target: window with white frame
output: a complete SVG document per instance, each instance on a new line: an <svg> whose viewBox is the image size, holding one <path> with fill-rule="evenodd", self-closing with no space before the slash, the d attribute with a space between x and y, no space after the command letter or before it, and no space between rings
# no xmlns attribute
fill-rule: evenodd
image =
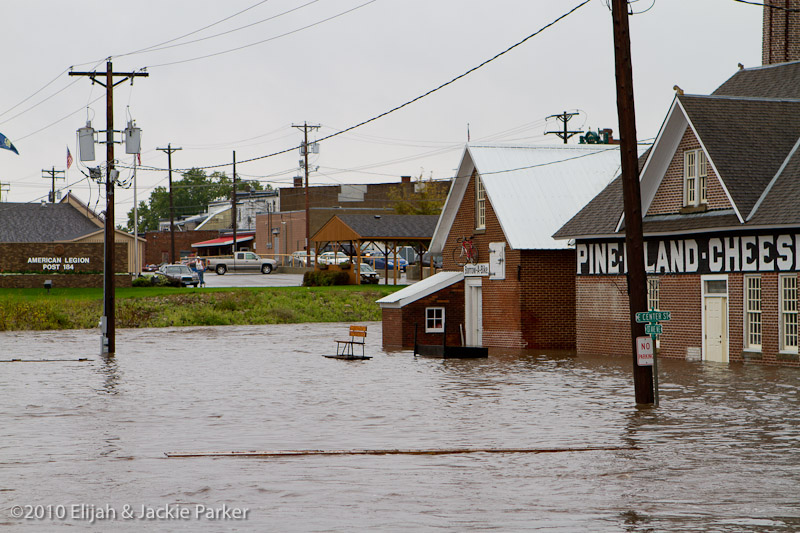
<svg viewBox="0 0 800 533"><path fill-rule="evenodd" d="M660 279L656 277L649 277L647 280L647 302L648 310L660 310ZM656 348L660 348L660 336L656 336Z"/></svg>
<svg viewBox="0 0 800 533"><path fill-rule="evenodd" d="M781 344L781 350L794 353L798 353L798 308L797 275L793 275L780 276Z"/></svg>
<svg viewBox="0 0 800 533"><path fill-rule="evenodd" d="M761 299L761 280L760 276L745 276L745 296L746 340L747 348L760 350L762 341L762 322Z"/></svg>
<svg viewBox="0 0 800 533"><path fill-rule="evenodd" d="M696 206L707 203L707 160L705 154L701 148L697 150L688 150L684 152L684 206Z"/></svg>
<svg viewBox="0 0 800 533"><path fill-rule="evenodd" d="M485 191L480 177L476 172L475 177L476 203L475 201L476 211L476 229L485 229Z"/></svg>
<svg viewBox="0 0 800 533"><path fill-rule="evenodd" d="M444 307L429 307L425 309L425 333L440 333L444 332L444 322L445 312Z"/></svg>

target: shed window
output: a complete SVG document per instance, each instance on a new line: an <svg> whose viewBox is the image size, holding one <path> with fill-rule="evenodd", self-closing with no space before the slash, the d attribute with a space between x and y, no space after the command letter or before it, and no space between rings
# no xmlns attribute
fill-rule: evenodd
<svg viewBox="0 0 800 533"><path fill-rule="evenodd" d="M445 312L444 307L429 307L425 309L425 329L426 333L440 333L444 332L444 322Z"/></svg>

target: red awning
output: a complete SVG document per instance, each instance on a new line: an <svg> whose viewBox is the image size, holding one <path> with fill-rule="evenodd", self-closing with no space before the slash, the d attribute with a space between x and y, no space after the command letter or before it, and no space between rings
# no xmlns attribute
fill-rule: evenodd
<svg viewBox="0 0 800 533"><path fill-rule="evenodd" d="M228 236L195 243L192 243L191 246L196 248L203 247L222 246L229 245L233 244L233 236ZM255 235L237 235L236 242L241 243L253 240Z"/></svg>

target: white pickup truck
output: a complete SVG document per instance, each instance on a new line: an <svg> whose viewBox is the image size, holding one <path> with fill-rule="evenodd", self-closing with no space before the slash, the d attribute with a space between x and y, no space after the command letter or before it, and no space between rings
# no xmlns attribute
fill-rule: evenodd
<svg viewBox="0 0 800 533"><path fill-rule="evenodd" d="M267 258L262 258L258 255L252 252L235 252L235 256L228 256L209 258L207 268L214 271L219 275L224 275L227 271L236 272L254 272L259 271L264 274L269 274L278 265L275 260Z"/></svg>

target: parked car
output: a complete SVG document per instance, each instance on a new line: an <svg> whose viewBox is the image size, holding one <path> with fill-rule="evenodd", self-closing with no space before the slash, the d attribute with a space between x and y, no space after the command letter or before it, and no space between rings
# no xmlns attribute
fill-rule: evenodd
<svg viewBox="0 0 800 533"><path fill-rule="evenodd" d="M381 255L379 256L369 256L362 258L363 261L371 265L377 270L384 270L388 266L389 271L394 269L394 264L393 257L389 256L388 261ZM397 257L398 267L402 272L405 272L408 265L407 261L401 257Z"/></svg>
<svg viewBox="0 0 800 533"><path fill-rule="evenodd" d="M325 265L338 264L351 260L350 256L349 256L343 252L334 252L330 251L319 254L318 259L319 264L327 264Z"/></svg>
<svg viewBox="0 0 800 533"><path fill-rule="evenodd" d="M297 251L291 254L292 264L296 265L298 261L300 266L313 266L315 263L315 252Z"/></svg>
<svg viewBox="0 0 800 533"><path fill-rule="evenodd" d="M379 283L380 277L376 270L370 265L362 262L360 266L361 284L375 284Z"/></svg>
<svg viewBox="0 0 800 533"><path fill-rule="evenodd" d="M178 282L182 286L186 286L190 285L197 287L200 282L198 274L187 266L182 264L168 264L163 266L155 273L163 275L172 280Z"/></svg>
<svg viewBox="0 0 800 533"><path fill-rule="evenodd" d="M442 256L441 254L433 254L433 264L434 268L442 268L443 265ZM422 259L422 265L425 267L429 267L431 264L431 258L432 254L429 252L424 252Z"/></svg>

